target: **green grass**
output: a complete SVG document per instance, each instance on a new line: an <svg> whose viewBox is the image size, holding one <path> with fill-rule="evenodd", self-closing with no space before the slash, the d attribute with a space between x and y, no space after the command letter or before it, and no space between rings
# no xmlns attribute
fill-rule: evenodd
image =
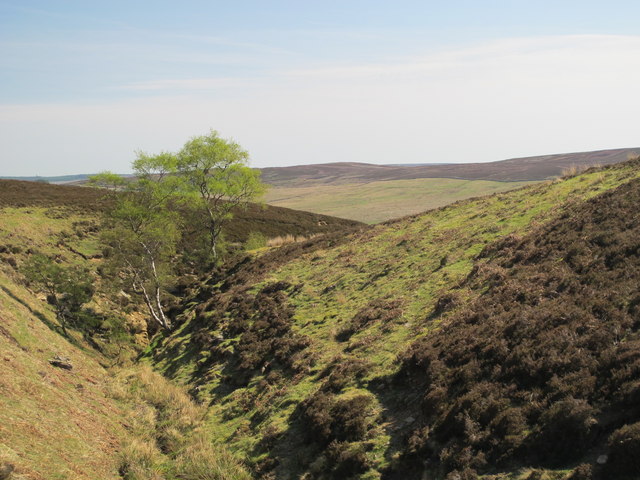
<svg viewBox="0 0 640 480"><path fill-rule="evenodd" d="M416 339L439 327L428 319L439 296L452 291L464 300L476 294L456 287L471 271L481 250L490 243L507 235L523 235L555 217L566 203L583 201L639 176L640 172L628 165L601 171L593 171L577 177L537 184L510 192L464 201L417 216L374 226L355 235L339 247L316 251L290 260L257 281L242 286L255 294L264 284L282 280L302 287L288 298L295 311L293 331L311 338L316 363L306 375L294 378L273 398L258 393L256 385L264 377L258 373L247 387L237 389L233 394L215 393L226 366L224 362L214 363L207 372L206 381L199 394L200 398L214 405L208 418L208 428L217 436L225 439L230 448L247 456L250 462L258 462L263 454L256 446L267 428L285 432L292 431L291 415L300 403L321 386L319 375L337 356L366 359L371 365L363 384L365 391L373 381L389 378L397 369L396 357ZM157 350L156 366L179 381L189 382L197 370L190 340L190 325L188 321ZM400 300L403 314L386 326L373 323L344 342L336 340L336 334L361 309L374 299ZM373 445L367 454L372 467L366 478L378 478L380 470L388 466L398 446L390 444L390 437L381 431L369 440ZM295 436L285 437L279 451L295 450L298 446ZM300 475L299 467L285 458L281 467L291 475ZM257 413L265 419L247 429L247 420ZM229 349L233 350L236 339L227 339ZM385 401L394 402L391 391Z"/></svg>
<svg viewBox="0 0 640 480"><path fill-rule="evenodd" d="M504 182L477 180L463 180L440 178L424 178L419 179L384 181L354 184L336 185L320 185L308 187L272 187L265 196L265 201L269 204L356 220L371 224L391 219L422 212L460 200L514 189L532 182Z"/></svg>
<svg viewBox="0 0 640 480"><path fill-rule="evenodd" d="M349 242L285 260L281 265L241 286L254 294L267 283L282 280L302 287L287 299L295 311L292 330L311 339L310 349L317 359L308 372L287 379L278 388L260 391L259 384L265 376L258 371L249 384L230 393L224 390L216 391L230 365L215 361L206 372L198 371L198 361L208 358L209 351L193 351L191 329L194 316L186 311L187 321L168 337L155 339L156 368L189 387L194 380L201 381L198 398L210 406L189 428L182 426L183 415L165 414L187 398L158 380L124 382L130 389L120 396L108 393L113 381L99 363L104 360L83 346L79 336L63 339L53 313L42 299L35 296L19 283L20 277L7 263L0 262L0 461L14 462L20 473L34 478L117 478L118 450L135 460L148 458L155 467L143 474L155 478L170 478L177 470L197 478L212 453L210 444L227 446L250 463L260 463L268 455L260 449L260 440L267 431L283 432L278 446L283 461L281 469L294 478L306 471L292 416L303 400L314 394L324 382L320 374L338 357L367 359L370 367L358 385L349 385L335 396L363 395L374 396L373 413L388 413L388 405L396 400L392 389L380 393L371 386L390 377L398 368L396 359L417 338L428 334L439 327L429 319L437 300L443 293L453 292L464 299L478 294L456 287L478 263L478 253L493 241L506 235L524 235L556 216L568 202L583 201L640 175L628 165L597 171L561 181L547 182L505 193L463 201L418 216L380 224L352 235ZM95 220L92 214L43 207L5 208L0 210L0 245L9 248L0 258L15 258L20 266L28 247L60 256L65 263L86 261L73 249L89 256L99 252L95 238L78 230L79 222ZM379 479L381 470L390 464L399 448L385 429L405 420L400 414L375 422L366 454L372 468L362 478ZM373 322L342 342L335 337L357 313L375 299L400 300L402 314L385 325ZM70 357L76 367L71 373L50 367L48 361L55 353ZM158 451L158 436L175 430L176 452L169 454ZM237 470L239 479L246 475L232 455L222 454L222 465ZM223 347L232 352L240 340L238 336L224 339ZM134 424L145 411L153 423ZM148 386L159 381L155 393ZM502 478L520 478L517 473Z"/></svg>
<svg viewBox="0 0 640 480"><path fill-rule="evenodd" d="M186 393L143 365L137 365L116 374L105 366L114 364L115 358L106 358L86 344L81 334L70 328L65 338L55 314L41 294L35 294L24 285L19 269L31 252L38 251L56 258L61 262L90 266L100 259L85 259L101 252L93 226L97 221L95 214L70 208L33 207L0 207L0 360L0 465L8 462L16 467L15 480L122 479L120 472L124 464L130 467L125 477L130 480L217 479L249 479L248 474L238 460L221 447L212 448L214 442L200 426L204 412L203 407L194 404ZM69 358L74 368L69 371L54 367L48 361L57 355ZM111 313L118 314L113 305L105 306L102 296L90 305L95 308L108 308ZM172 449L160 451L159 441L173 442Z"/></svg>
<svg viewBox="0 0 640 480"><path fill-rule="evenodd" d="M120 406L112 401L105 392L110 377L99 362L100 357L88 348L82 348L79 337L75 337L73 343L58 334L59 325L46 303L38 299L0 270L0 314L3 330L0 334L0 436L0 460L15 464L19 478L50 479L118 479L114 450L118 447L118 439L125 435L124 416ZM73 370L68 371L53 367L48 363L57 354L71 359Z"/></svg>

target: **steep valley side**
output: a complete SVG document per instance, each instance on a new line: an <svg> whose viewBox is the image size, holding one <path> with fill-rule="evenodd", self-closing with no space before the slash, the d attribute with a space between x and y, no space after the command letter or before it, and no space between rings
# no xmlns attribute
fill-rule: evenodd
<svg viewBox="0 0 640 480"><path fill-rule="evenodd" d="M357 232L344 240L319 239L244 259L212 275L192 297L186 299L176 319L180 325L173 334L156 338L147 355L160 371L191 389L194 396L210 406L206 422L214 437L245 457L259 478L491 478L601 478L616 471L621 477L629 471L609 438L627 435L633 443L634 409L610 419L621 399L598 390L609 371L632 389L634 372L616 370L616 358L634 358L635 328L632 285L637 283L635 234L638 218L633 207L639 188L638 160L508 192L466 201ZM610 277L590 278L611 264L617 267ZM612 460L605 469L597 467L596 458L608 454ZM568 416L567 432L550 427ZM560 299L545 304L544 295ZM606 358L610 369L598 370ZM564 280L569 286L554 292Z"/></svg>

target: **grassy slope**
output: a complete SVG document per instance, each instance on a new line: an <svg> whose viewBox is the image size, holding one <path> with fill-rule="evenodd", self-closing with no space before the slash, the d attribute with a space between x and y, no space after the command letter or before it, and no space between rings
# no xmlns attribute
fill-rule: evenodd
<svg viewBox="0 0 640 480"><path fill-rule="evenodd" d="M102 364L108 361L84 344L79 336L62 337L57 320L45 303L15 281L13 273L0 268L0 465L8 463L16 467L12 478L16 480L93 480L97 479L160 480L199 478L197 472L214 471L228 480L248 480L249 476L239 462L224 449L211 450L209 436L201 433L202 406L196 406L186 394L149 369L139 365L121 371L105 369ZM54 367L49 362L56 354L70 359L74 369L67 370Z"/></svg>
<svg viewBox="0 0 640 480"><path fill-rule="evenodd" d="M407 215L415 214L468 198L511 190L527 184L529 182L499 182L479 180L461 180L441 178L380 181L365 183L338 185L320 185L305 187L272 187L265 196L265 200L268 204L313 212L361 221L367 223L375 223Z"/></svg>
<svg viewBox="0 0 640 480"><path fill-rule="evenodd" d="M415 339L428 335L438 325L430 320L438 298L463 281L472 270L476 258L486 245L509 234L521 235L554 218L565 206L599 194L639 176L637 164L626 164L560 181L548 182L502 194L461 202L424 214L369 228L334 249L320 246L307 253L298 253L263 272L246 265L238 267L233 278L210 286L188 304L183 316L186 321L171 337L161 339L155 354L156 366L179 381L196 386L199 397L211 401L209 428L265 472L275 468L279 478L294 478L305 471L340 479L336 471L352 453L359 456L367 471L361 478L379 478L380 472L394 461L401 447L394 440L400 432L409 430L412 419L404 418L401 411L390 412L383 406L393 401L394 391L384 385L398 369L397 354L404 352ZM323 440L306 438L312 401L327 389L327 378L337 373L337 366L366 361L364 372L351 378L329 398L336 405L345 405L358 396L366 399L365 435L339 442L338 447L323 447ZM283 329L280 337L289 339L284 346L257 342L251 328L252 321L262 321L260 316L243 314L242 303L251 304L254 311L273 309L275 304L284 304L276 314L292 309L293 315L289 330ZM280 293L256 295L265 285L280 281L289 282ZM253 348L261 358L249 364L243 351ZM383 322L375 320L391 309L395 313ZM213 345L203 339L208 333L219 337ZM351 325L355 333L350 337L343 332ZM372 321L367 320L367 312L372 313Z"/></svg>
<svg viewBox="0 0 640 480"><path fill-rule="evenodd" d="M97 219L93 208L79 208L75 201L64 196L65 190L58 190L62 195L59 199L47 197L38 206L6 207L0 209L0 466L7 462L16 466L15 479L108 479L125 478L130 480L192 478L202 469L216 470L229 479L246 479L247 475L238 461L223 450L214 451L209 448L209 437L200 433L201 407L195 406L187 395L156 374L136 365L122 374L101 365L114 363L88 347L80 335L70 330L72 336L65 338L53 311L41 296L36 296L22 284L19 267L34 250L56 258L63 264L82 264L95 267L100 261L96 227ZM48 362L56 355L70 358L74 367L71 371L55 368ZM99 311L106 298L99 297L91 306ZM171 437L172 449L160 443ZM112 315L117 306L109 302ZM144 327L136 325L138 331L144 332ZM7 196L0 195L7 205ZM29 203L29 197L20 203Z"/></svg>
<svg viewBox="0 0 640 480"><path fill-rule="evenodd" d="M117 452L127 435L124 425L131 413L127 406L114 400L109 393L111 377L100 363L107 361L86 345L79 334L65 339L54 314L46 302L23 286L18 269L32 250L56 257L65 264L96 262L84 259L98 252L95 234L86 234L86 227L96 224L95 213L78 208L33 206L29 207L4 207L0 212L0 314L3 328L0 337L4 359L0 368L1 396L2 459L15 464L24 477L37 479L96 478L119 478ZM48 362L55 354L71 358L74 368L70 371L54 368Z"/></svg>
<svg viewBox="0 0 640 480"><path fill-rule="evenodd" d="M12 462L24 479L107 479L118 478L116 452L120 440L124 435L125 412L106 394L109 379L94 353L71 343L59 335L55 317L42 301L36 298L28 291L15 283L5 271L0 271L0 363L0 460ZM53 367L48 362L55 354L70 358L75 367L70 371Z"/></svg>

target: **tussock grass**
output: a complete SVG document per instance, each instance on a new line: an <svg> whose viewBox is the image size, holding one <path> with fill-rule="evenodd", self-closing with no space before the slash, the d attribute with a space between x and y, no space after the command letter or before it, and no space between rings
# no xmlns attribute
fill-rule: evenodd
<svg viewBox="0 0 640 480"><path fill-rule="evenodd" d="M210 440L204 432L201 431L196 433L189 444L178 456L176 460L176 469L179 473L181 479L188 480L242 480L251 478L240 464L236 458L226 450L213 445Z"/></svg>
<svg viewBox="0 0 640 480"><path fill-rule="evenodd" d="M147 364L119 371L115 376L111 388L112 396L130 404L132 413L128 422L130 437L119 453L120 461L119 471L125 480L243 480L251 478L240 462L225 448L214 444L211 437L203 428L203 418L206 411L204 406L196 404L183 390L152 370Z"/></svg>
<svg viewBox="0 0 640 480"><path fill-rule="evenodd" d="M576 165L574 164L569 166L562 169L561 174L562 179L570 178L580 174L592 168L601 168L603 165L596 163L595 164L581 165Z"/></svg>
<svg viewBox="0 0 640 480"><path fill-rule="evenodd" d="M298 243L306 241L312 239L318 235L303 236L305 235L296 235L286 234L288 235L274 237L267 240L265 245L268 247L276 247L293 243Z"/></svg>

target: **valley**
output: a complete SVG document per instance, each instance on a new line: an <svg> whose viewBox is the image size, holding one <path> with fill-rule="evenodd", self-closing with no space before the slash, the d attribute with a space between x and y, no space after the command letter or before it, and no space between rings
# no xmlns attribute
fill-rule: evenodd
<svg viewBox="0 0 640 480"><path fill-rule="evenodd" d="M154 333L146 327L144 308L106 286L99 269L104 255L99 243L101 196L95 189L8 181L0 191L0 316L1 462L15 467L14 479L66 478L193 479L210 478L335 479L455 478L579 480L632 477L636 465L628 450L637 440L636 375L639 265L637 204L640 193L640 165L638 159L446 205L372 226L284 209L252 207L243 213L245 226L227 236L239 245L257 230L267 237L294 233L301 240L284 246L234 251L220 267L199 277L186 277L170 293L171 330ZM50 304L24 282L20 267L38 250L65 265L82 265L94 271L96 291L90 309L125 319L125 339L73 330L65 336ZM74 364L69 372L49 364L58 355ZM281 227L259 231L262 223Z"/></svg>

